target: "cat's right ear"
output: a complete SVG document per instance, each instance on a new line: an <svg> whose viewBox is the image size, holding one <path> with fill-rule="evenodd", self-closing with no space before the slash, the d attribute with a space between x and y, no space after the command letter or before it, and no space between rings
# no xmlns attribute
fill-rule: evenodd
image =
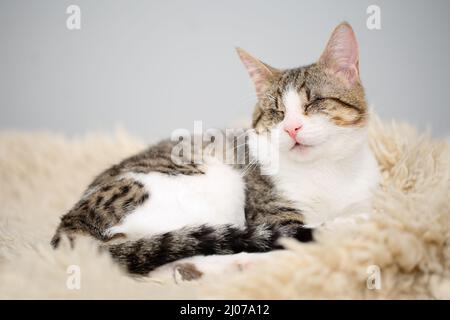
<svg viewBox="0 0 450 320"><path fill-rule="evenodd" d="M241 48L235 48L241 60L245 66L254 84L256 93L259 100L266 92L274 78L279 74L278 70L266 64L255 58Z"/></svg>

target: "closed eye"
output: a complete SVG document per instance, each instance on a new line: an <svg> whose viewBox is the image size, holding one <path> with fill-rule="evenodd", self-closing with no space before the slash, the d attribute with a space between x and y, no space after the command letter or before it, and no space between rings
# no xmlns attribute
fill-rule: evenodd
<svg viewBox="0 0 450 320"><path fill-rule="evenodd" d="M275 109L275 108L273 109L269 109L269 113L270 112L272 116L276 117L277 116L284 117L284 111L279 109Z"/></svg>
<svg viewBox="0 0 450 320"><path fill-rule="evenodd" d="M357 110L358 111L361 109L352 104L335 97L315 97L314 99L309 102L305 105L305 111L307 111L309 107L313 106L316 104L321 102L322 101L328 100L333 101L340 104L341 106Z"/></svg>
<svg viewBox="0 0 450 320"><path fill-rule="evenodd" d="M305 111L308 111L309 108L316 105L322 101L328 99L326 98L320 97L316 97L314 98L305 105Z"/></svg>

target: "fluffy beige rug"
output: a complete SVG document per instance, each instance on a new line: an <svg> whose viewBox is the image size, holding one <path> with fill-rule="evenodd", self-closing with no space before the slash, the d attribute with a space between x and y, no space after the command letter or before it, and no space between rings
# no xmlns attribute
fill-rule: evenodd
<svg viewBox="0 0 450 320"><path fill-rule="evenodd" d="M99 254L93 241L89 239L79 241L74 251L66 245L56 252L50 248L49 242L60 215L70 208L96 173L119 160L144 148L145 144L120 130L115 135L93 134L72 139L54 133L0 132L0 298L89 298L131 298L135 299L168 298L256 298L261 299L344 298L450 298L450 140L433 140L427 135L419 135L411 127L394 123L388 124L374 120L371 129L371 142L383 173L382 187L375 200L376 209L373 220L331 232L323 230L317 243L304 245L291 241L286 242L289 250L269 253L272 258L245 271L227 274L213 281L207 276L197 282L176 284L158 279L144 278L132 278L124 274L107 256Z"/></svg>

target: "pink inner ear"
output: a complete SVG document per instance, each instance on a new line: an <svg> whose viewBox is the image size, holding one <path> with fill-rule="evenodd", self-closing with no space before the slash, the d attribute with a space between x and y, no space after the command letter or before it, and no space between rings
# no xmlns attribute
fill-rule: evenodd
<svg viewBox="0 0 450 320"><path fill-rule="evenodd" d="M321 57L320 61L323 63L334 72L348 81L352 84L359 78L359 57L357 40L353 31L350 25L346 23L342 23L334 31Z"/></svg>
<svg viewBox="0 0 450 320"><path fill-rule="evenodd" d="M350 67L345 69L342 69L337 71L337 75L342 76L342 77L350 82L350 84L354 84L357 79L358 81L359 75L359 73L357 67L353 66Z"/></svg>
<svg viewBox="0 0 450 320"><path fill-rule="evenodd" d="M269 85L270 78L272 75L271 71L260 61L241 49L236 49L251 78L254 84L258 98L261 98L266 91Z"/></svg>
<svg viewBox="0 0 450 320"><path fill-rule="evenodd" d="M258 98L259 97L261 97L267 89L268 85L268 79L269 75L259 68L252 63L248 63L248 64L244 62L247 68L248 72L250 76L253 81Z"/></svg>

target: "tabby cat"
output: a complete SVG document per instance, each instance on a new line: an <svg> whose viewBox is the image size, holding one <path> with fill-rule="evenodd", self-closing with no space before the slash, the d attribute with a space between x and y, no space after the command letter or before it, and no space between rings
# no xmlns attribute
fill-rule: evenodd
<svg viewBox="0 0 450 320"><path fill-rule="evenodd" d="M89 186L82 197L68 213L63 216L51 243L56 248L63 235L72 240L79 234L89 235L101 241L101 246L110 252L113 258L131 273L144 275L164 264L195 255L223 255L244 252L265 252L282 247L276 241L281 237L293 237L302 242L312 241L314 228L352 213L369 212L371 191L377 184L378 175L377 164L367 142L368 109L359 75L358 45L352 27L347 23L342 23L335 29L318 62L307 66L284 70L276 69L258 60L241 49L236 49L254 84L258 100L253 115L252 128L246 140L249 160L243 164L227 164L217 156L204 156L202 163L173 161L172 154L179 141L165 140L101 173ZM278 154L276 170L270 170L274 158L268 156L275 143ZM268 132L277 132L277 142L269 138Z"/></svg>

